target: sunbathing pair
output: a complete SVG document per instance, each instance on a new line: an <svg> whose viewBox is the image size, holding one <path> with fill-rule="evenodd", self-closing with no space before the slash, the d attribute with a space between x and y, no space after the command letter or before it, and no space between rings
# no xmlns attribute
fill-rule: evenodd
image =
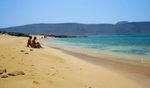
<svg viewBox="0 0 150 88"><path fill-rule="evenodd" d="M31 37L30 35L27 43L27 47L38 48L42 48L41 44L38 42L36 42L36 38L37 39L35 36L33 40L32 39L32 35Z"/></svg>

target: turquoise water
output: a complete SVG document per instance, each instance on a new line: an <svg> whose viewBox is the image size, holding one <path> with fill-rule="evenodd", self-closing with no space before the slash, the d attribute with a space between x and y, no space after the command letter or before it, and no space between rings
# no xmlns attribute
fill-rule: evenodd
<svg viewBox="0 0 150 88"><path fill-rule="evenodd" d="M117 53L118 52L128 54L142 55L143 56L150 57L150 35L131 35L133 36L129 35L117 35L115 36L91 36L85 37L69 38L57 38L53 39L53 41L59 43L70 44L72 46L82 47L94 49L98 50L102 50L109 51ZM50 39L45 40L48 42L49 40Z"/></svg>

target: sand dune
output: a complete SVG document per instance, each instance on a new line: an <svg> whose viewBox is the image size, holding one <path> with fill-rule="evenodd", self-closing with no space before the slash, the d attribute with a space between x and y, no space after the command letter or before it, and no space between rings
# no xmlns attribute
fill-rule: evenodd
<svg viewBox="0 0 150 88"><path fill-rule="evenodd" d="M56 49L49 48L45 47L41 49L34 49L26 47L26 44L27 38L19 37L15 37L7 35L0 35L0 69L7 69L7 72L22 71L26 74L24 75L13 76L9 76L6 78L0 78L0 88L52 88L148 88L143 84L139 83L135 80L129 78L123 75L112 70L110 70L102 66L98 66L88 62L82 60L74 56L65 53Z"/></svg>

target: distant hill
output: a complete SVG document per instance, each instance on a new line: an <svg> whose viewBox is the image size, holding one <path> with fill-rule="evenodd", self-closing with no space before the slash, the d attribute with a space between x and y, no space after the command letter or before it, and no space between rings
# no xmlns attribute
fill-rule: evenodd
<svg viewBox="0 0 150 88"><path fill-rule="evenodd" d="M51 34L68 35L126 35L139 34L141 35L146 34L150 34L150 22L131 22L124 21L114 24L88 24L72 23L65 23L49 24L42 24L44 23L36 24L31 24L27 25L19 26L4 28L0 28L0 31L13 32L27 33L32 34Z"/></svg>

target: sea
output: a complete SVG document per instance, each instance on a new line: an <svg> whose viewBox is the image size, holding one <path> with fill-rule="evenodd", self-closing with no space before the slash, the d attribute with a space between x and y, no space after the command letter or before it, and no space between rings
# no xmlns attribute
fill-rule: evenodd
<svg viewBox="0 0 150 88"><path fill-rule="evenodd" d="M99 51L105 51L112 52L118 54L120 53L130 55L137 55L145 57L150 58L150 35L107 35L109 36L105 35L98 35L96 36L89 36L70 38L53 38L43 39L42 42L46 44L48 43L55 42L57 44L63 44L68 46L72 46L80 48L81 46L81 48L92 49L98 52Z"/></svg>

